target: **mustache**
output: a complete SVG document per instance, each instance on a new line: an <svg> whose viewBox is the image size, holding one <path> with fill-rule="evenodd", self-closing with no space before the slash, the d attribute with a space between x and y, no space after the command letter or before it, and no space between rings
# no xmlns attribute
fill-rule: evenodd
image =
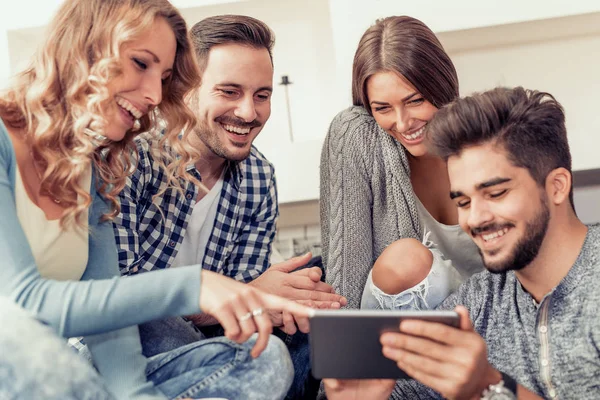
<svg viewBox="0 0 600 400"><path fill-rule="evenodd" d="M250 122L247 122L241 119L227 116L220 116L214 119L216 122L227 125L232 125L245 128L253 128L262 126L262 124L256 119Z"/></svg>
<svg viewBox="0 0 600 400"><path fill-rule="evenodd" d="M490 224L479 227L473 228L471 230L471 235L474 236L490 232L495 232L501 230L505 228L510 228L514 227L514 224L509 223L503 224L499 224L493 223L495 224Z"/></svg>

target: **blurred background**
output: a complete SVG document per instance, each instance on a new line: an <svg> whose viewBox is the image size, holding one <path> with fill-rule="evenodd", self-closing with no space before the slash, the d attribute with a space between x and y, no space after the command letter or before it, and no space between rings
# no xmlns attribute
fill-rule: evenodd
<svg viewBox="0 0 600 400"><path fill-rule="evenodd" d="M275 71L271 118L255 143L276 167L281 215L275 247L283 258L308 250L320 255L319 198L319 160L322 143L331 120L337 112L351 105L350 88L352 58L362 33L378 18L393 15L409 15L422 20L437 34L458 70L462 95L499 86L520 86L551 92L565 108L575 176L575 200L578 213L584 222L600 222L600 102L597 98L600 86L600 0L424 0L416 1L400 0L171 0L181 11L190 26L205 17L218 14L245 14L261 19L269 25L276 35L274 54ZM26 66L30 56L44 36L44 28L62 0L2 0L0 15L0 87L5 86L11 75ZM288 76L291 85L279 85L283 76Z"/></svg>

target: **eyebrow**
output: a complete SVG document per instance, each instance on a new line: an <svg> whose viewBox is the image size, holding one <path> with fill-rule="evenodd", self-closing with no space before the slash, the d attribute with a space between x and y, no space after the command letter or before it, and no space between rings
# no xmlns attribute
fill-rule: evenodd
<svg viewBox="0 0 600 400"><path fill-rule="evenodd" d="M239 89L243 89L243 86L239 84L235 83L225 82L224 83L220 83L215 85L216 86L222 86L233 87ZM265 86L257 89L256 92L263 91L267 91L272 92L273 90L272 86Z"/></svg>
<svg viewBox="0 0 600 400"><path fill-rule="evenodd" d="M498 185L504 183L508 182L512 180L511 178L507 178L497 177L481 183L479 183L476 187L477 192L478 191ZM450 194L450 199L452 200L458 197L464 196L464 193L461 191L451 191Z"/></svg>
<svg viewBox="0 0 600 400"><path fill-rule="evenodd" d="M401 102L405 102L409 100L415 96L419 95L418 91L413 93L405 97L401 100ZM372 105L387 105L390 103L377 101L373 101L369 103Z"/></svg>
<svg viewBox="0 0 600 400"><path fill-rule="evenodd" d="M145 52L152 56L155 63L160 63L160 59L156 54L151 51L147 49L135 49L136 51Z"/></svg>

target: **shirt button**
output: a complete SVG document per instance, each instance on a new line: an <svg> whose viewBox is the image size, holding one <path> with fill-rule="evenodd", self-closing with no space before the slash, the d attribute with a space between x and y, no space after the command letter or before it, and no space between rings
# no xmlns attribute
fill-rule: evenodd
<svg viewBox="0 0 600 400"><path fill-rule="evenodd" d="M175 247L176 245L175 241L170 241L169 244L170 247Z"/></svg>
<svg viewBox="0 0 600 400"><path fill-rule="evenodd" d="M549 393L550 397L555 398L556 396L556 391L554 389L550 389Z"/></svg>
<svg viewBox="0 0 600 400"><path fill-rule="evenodd" d="M186 195L186 199L190 200L191 198L192 200L192 194L187 193L189 194Z"/></svg>
<svg viewBox="0 0 600 400"><path fill-rule="evenodd" d="M541 333L547 333L547 326L543 325L539 327L539 329Z"/></svg>
<svg viewBox="0 0 600 400"><path fill-rule="evenodd" d="M541 364L541 365L545 367L548 366L549 363L547 359L542 359Z"/></svg>

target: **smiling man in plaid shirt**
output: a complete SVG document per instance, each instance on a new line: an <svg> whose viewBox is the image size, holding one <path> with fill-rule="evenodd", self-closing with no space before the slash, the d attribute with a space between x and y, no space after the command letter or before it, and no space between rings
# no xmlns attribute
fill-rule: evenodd
<svg viewBox="0 0 600 400"><path fill-rule="evenodd" d="M269 28L262 22L250 17L230 15L211 17L196 24L191 32L195 52L202 76L202 82L189 104L197 118L198 125L194 133L194 145L202 157L188 169L205 185L202 189L190 181L183 193L170 188L162 160L156 160L157 149L152 149L153 135L144 133L136 139L139 161L137 167L120 196L121 213L114 221L122 276L182 265L202 264L204 268L221 273L269 292L318 307L338 308L347 302L322 281L319 267L293 271L309 261L309 254L269 267L269 259L278 213L276 185L273 165L251 144L269 118L273 75L272 52L274 38ZM184 319L179 317L140 325L140 332L145 356L151 356L204 338L208 328L218 323L211 315L202 314ZM281 335L288 345L296 371L296 377L288 398L301 398L308 378L308 345L306 335L299 333L293 336ZM290 335L297 330L290 316L271 315L274 324Z"/></svg>

